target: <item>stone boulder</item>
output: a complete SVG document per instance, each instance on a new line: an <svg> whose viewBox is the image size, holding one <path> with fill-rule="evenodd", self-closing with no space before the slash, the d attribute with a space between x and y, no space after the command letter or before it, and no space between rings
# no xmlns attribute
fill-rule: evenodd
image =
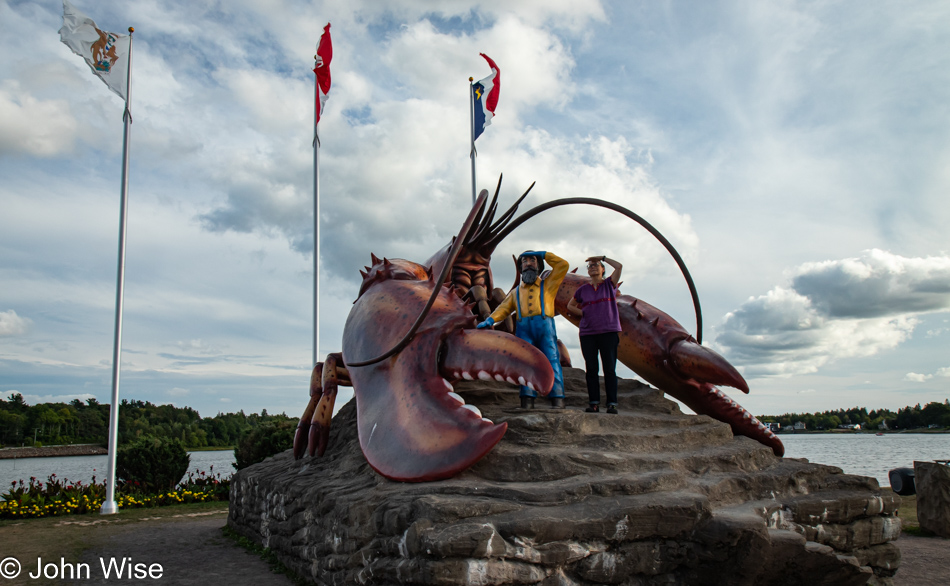
<svg viewBox="0 0 950 586"><path fill-rule="evenodd" d="M586 390L583 370L565 369L567 410L552 410L542 398L535 410L519 410L517 389L501 383L479 381L458 383L455 390L495 422L508 421L508 433L488 456L455 478L439 482L397 483L379 476L368 466L358 446L354 403L345 404L334 419L325 457L293 460L290 450L233 475L228 526L272 550L287 567L318 584L531 584L556 585L617 584L787 584L832 585L889 584L900 563L898 497L869 478L843 474L839 468L774 456L770 449L744 437L733 437L729 426L708 417L684 414L659 391L633 380L620 380L619 415L586 413Z"/></svg>
<svg viewBox="0 0 950 586"><path fill-rule="evenodd" d="M920 527L941 537L950 538L950 466L941 462L925 462L915 461L914 465L917 500L917 514Z"/></svg>

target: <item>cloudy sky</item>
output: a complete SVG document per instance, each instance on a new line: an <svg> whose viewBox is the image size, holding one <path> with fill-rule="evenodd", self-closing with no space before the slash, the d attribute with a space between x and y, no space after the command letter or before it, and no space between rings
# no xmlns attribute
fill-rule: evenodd
<svg viewBox="0 0 950 586"><path fill-rule="evenodd" d="M321 353L340 350L342 327L371 253L423 261L455 235L470 206L468 77L487 77L486 52L501 68L502 91L494 123L478 141L478 186L491 189L503 172L502 202L507 205L537 180L524 208L561 197L594 196L626 206L652 222L681 251L696 281L704 313L704 341L741 368L753 392L738 401L758 415L859 406L893 408L950 397L950 4L943 2L697 2L528 0L442 1L74 0L102 29L121 32L134 25L130 192L121 396L194 407L204 415L236 410L299 413L306 403L312 348L313 53L324 24L333 23L333 84L321 127ZM0 161L0 393L21 392L29 402L111 396L123 104L59 39L63 8L60 0L0 0ZM688 290L667 252L633 223L606 210L559 208L523 225L494 254L495 280L505 288L512 282L510 255L531 248L552 250L578 265L588 254L606 254L624 263L624 292L647 300L696 331ZM560 334L580 362L576 330L561 321Z"/></svg>

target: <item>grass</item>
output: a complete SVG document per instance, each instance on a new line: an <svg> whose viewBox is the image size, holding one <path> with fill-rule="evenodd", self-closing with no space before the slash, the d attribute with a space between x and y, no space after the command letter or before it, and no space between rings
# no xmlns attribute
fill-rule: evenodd
<svg viewBox="0 0 950 586"><path fill-rule="evenodd" d="M919 525L917 513L916 503L917 499L915 494L910 496L900 496L901 503L897 513L902 522L902 531L910 533L915 530L919 530Z"/></svg>

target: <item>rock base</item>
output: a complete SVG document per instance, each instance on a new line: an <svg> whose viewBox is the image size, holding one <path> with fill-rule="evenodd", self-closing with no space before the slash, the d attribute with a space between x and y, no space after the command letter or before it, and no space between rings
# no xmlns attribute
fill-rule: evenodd
<svg viewBox="0 0 950 586"><path fill-rule="evenodd" d="M233 475L228 526L270 549L292 570L318 584L533 584L556 585L619 584L789 584L830 585L889 584L900 563L898 498L892 491L882 491L874 479L843 474L841 469L773 455L771 450L745 437L733 437L729 426L705 416L685 415L657 390L632 380L620 380L619 415L584 413L587 400L583 370L564 369L568 409L554 411L541 399L536 410L520 410L517 389L500 383L478 381L456 384L456 391L494 422L508 421L508 433L487 457L452 480L412 484L392 482L376 474L363 459L357 440L354 403L346 404L334 419L325 457L294 461L289 451Z"/></svg>
<svg viewBox="0 0 950 586"><path fill-rule="evenodd" d="M917 515L920 527L941 537L950 538L950 466L942 463L914 461L917 502Z"/></svg>

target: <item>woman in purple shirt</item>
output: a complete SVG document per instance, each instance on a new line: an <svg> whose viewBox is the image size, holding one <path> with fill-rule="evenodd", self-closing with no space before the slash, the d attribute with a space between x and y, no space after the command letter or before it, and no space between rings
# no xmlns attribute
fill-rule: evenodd
<svg viewBox="0 0 950 586"><path fill-rule="evenodd" d="M603 256L586 258L587 267L590 283L578 288L568 306L569 311L580 318L580 345L585 362L586 378L590 404L586 412L599 412L600 396L598 352L603 363L607 403L607 413L617 414L617 378L615 370L621 327L616 299L617 287L622 269L621 263ZM605 279L605 262L613 268L612 274Z"/></svg>

